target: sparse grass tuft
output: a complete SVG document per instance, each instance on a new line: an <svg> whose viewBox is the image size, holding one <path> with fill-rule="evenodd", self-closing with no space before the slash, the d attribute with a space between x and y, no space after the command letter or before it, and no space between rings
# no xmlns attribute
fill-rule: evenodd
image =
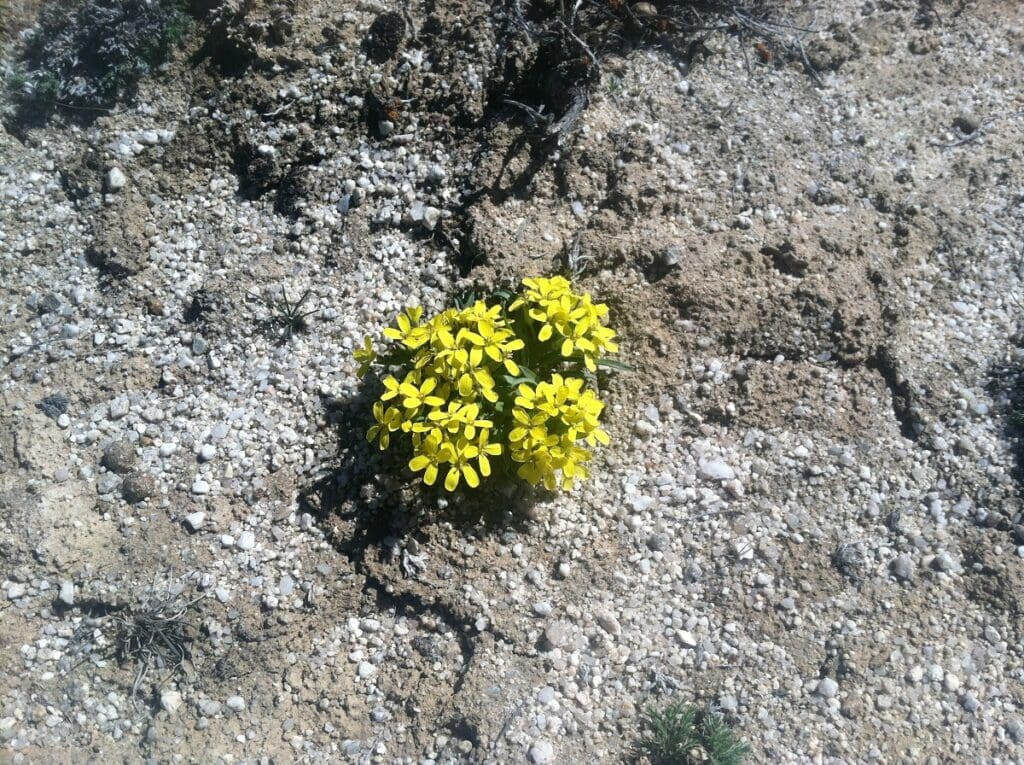
<svg viewBox="0 0 1024 765"><path fill-rule="evenodd" d="M661 709L648 709L643 716L644 733L639 743L639 752L653 765L741 765L750 750L748 745L735 737L732 731L719 714L680 702L675 702Z"/></svg>
<svg viewBox="0 0 1024 765"><path fill-rule="evenodd" d="M307 289L297 301L292 301L288 298L287 291L282 288L280 297L274 296L267 297L263 300L272 313L269 323L278 330L278 342L284 344L295 334L306 331L308 327L308 318L317 312L319 308L303 310L303 306L309 297L311 291Z"/></svg>

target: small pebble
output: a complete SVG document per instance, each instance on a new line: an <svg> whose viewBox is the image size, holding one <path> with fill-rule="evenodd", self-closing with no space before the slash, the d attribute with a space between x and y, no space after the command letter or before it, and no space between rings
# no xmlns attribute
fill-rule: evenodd
<svg viewBox="0 0 1024 765"><path fill-rule="evenodd" d="M548 765L555 761L554 749L552 744L546 740L541 739L534 742L531 746L528 753L529 761L535 765Z"/></svg>
<svg viewBox="0 0 1024 765"><path fill-rule="evenodd" d="M705 478L709 480L726 481L735 479L736 475L732 467L723 461L718 459L711 459L700 464L699 472Z"/></svg>
<svg viewBox="0 0 1024 765"><path fill-rule="evenodd" d="M127 178L124 172L118 167L113 167L108 170L106 178L106 189L108 192L115 193L123 189L127 183Z"/></svg>
<svg viewBox="0 0 1024 765"><path fill-rule="evenodd" d="M160 702L162 709L172 715L178 711L182 704L182 697L179 691L173 690L163 690L160 695Z"/></svg>
<svg viewBox="0 0 1024 765"><path fill-rule="evenodd" d="M246 703L242 696L234 695L227 698L224 705L233 711L239 712L245 709Z"/></svg>
<svg viewBox="0 0 1024 765"><path fill-rule="evenodd" d="M838 685L835 680L825 677L820 680L816 687L816 694L823 698L828 699L835 697L838 691Z"/></svg>
<svg viewBox="0 0 1024 765"><path fill-rule="evenodd" d="M196 532L200 530L204 523L206 515L205 512L197 511L186 515L185 519L185 523L191 531Z"/></svg>

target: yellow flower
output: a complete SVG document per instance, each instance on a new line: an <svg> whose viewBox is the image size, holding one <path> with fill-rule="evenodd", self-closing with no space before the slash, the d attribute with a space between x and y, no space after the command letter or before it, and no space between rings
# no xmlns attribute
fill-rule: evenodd
<svg viewBox="0 0 1024 765"><path fill-rule="evenodd" d="M423 481L426 485L431 486L436 482L439 471L439 467L444 461L444 454L441 449L441 436L439 431L435 431L416 444L416 455L409 461L409 467L415 472L424 471Z"/></svg>
<svg viewBox="0 0 1024 765"><path fill-rule="evenodd" d="M590 447L609 443L609 436L599 425L604 405L582 377L570 370L595 369L602 355L616 351L615 332L603 324L608 306L593 303L590 294L575 292L567 278L556 276L525 279L519 293L508 307L479 300L463 309L448 309L424 321L422 308L408 307L383 334L403 347L388 359L398 358L398 372L382 376L383 393L374 405L375 423L367 435L386 449L394 432L408 433L413 450L408 466L432 486L443 476L445 489L452 492L464 483L473 489L494 472L494 457L517 465L517 475L532 483L567 490L589 475ZM368 337L354 353L362 375L379 358ZM540 381L511 386L510 378L539 375Z"/></svg>
<svg viewBox="0 0 1024 765"><path fill-rule="evenodd" d="M471 488L478 488L480 481L479 476L473 466L471 461L479 456L479 448L465 439L460 439L456 442L447 441L441 445L441 452L444 462L451 464L445 479L444 485L447 491L455 491L462 477Z"/></svg>
<svg viewBox="0 0 1024 765"><path fill-rule="evenodd" d="M364 347L358 348L353 352L353 356L359 364L357 375L362 378L369 370L378 356L373 348L371 337L367 334L364 338Z"/></svg>
<svg viewBox="0 0 1024 765"><path fill-rule="evenodd" d="M435 395L431 395L437 386L437 378L429 377L418 387L414 382L408 381L402 383L398 389L399 394L404 396L403 405L407 410L414 411L424 405L434 407L444 406L445 399Z"/></svg>
<svg viewBox="0 0 1024 765"><path fill-rule="evenodd" d="M420 320L422 316L422 307L409 307L396 318L397 329L391 327L384 329L384 335L391 339L400 341L411 349L417 349L430 339L430 332L428 328L420 326Z"/></svg>
<svg viewBox="0 0 1024 765"><path fill-rule="evenodd" d="M501 454L503 450L501 444L495 443L489 443L490 430L482 429L477 440L478 456L478 461L480 473L483 477L487 477L491 475L491 467L488 455L493 456L497 456Z"/></svg>
<svg viewBox="0 0 1024 765"><path fill-rule="evenodd" d="M371 442L378 439L381 451L387 449L390 443L390 433L402 428L402 417L400 411L392 406L385 409L382 401L376 401L373 406L373 412L376 424L367 431L367 440Z"/></svg>
<svg viewBox="0 0 1024 765"><path fill-rule="evenodd" d="M385 388L385 392L381 395L380 400L385 401L391 400L399 395L400 383L394 376L389 375L381 381Z"/></svg>

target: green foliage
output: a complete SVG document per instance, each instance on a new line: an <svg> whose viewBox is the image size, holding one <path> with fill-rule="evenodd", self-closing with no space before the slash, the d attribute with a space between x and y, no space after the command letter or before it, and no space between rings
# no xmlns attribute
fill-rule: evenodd
<svg viewBox="0 0 1024 765"><path fill-rule="evenodd" d="M13 74L6 83L19 105L22 118L46 119L58 110L67 110L83 116L103 113L134 94L139 79L163 62L187 33L191 23L180 0L85 0L81 3L51 2L41 12L38 25L26 38Z"/></svg>
<svg viewBox="0 0 1024 765"><path fill-rule="evenodd" d="M750 750L748 745L735 737L731 730L717 713L703 710L677 701L661 709L648 709L643 716L644 734L639 743L639 751L654 765L697 765L704 763L711 765L741 765Z"/></svg>

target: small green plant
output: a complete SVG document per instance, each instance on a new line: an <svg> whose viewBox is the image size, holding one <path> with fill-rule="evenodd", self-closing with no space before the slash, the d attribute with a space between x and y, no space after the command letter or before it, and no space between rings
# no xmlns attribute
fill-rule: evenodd
<svg viewBox="0 0 1024 765"><path fill-rule="evenodd" d="M139 79L165 60L174 46L181 42L191 24L181 0L85 0L80 3L50 2L40 14L38 25L27 35L14 71L7 83L25 118L29 115L44 119L57 110L70 110L78 114L100 114L110 109L119 101L133 95Z"/></svg>
<svg viewBox="0 0 1024 765"><path fill-rule="evenodd" d="M411 307L398 316L395 326L383 330L391 344L379 357L369 336L354 354L362 375L379 366L383 391L373 406L374 423L367 436L385 450L396 440L411 449L410 470L422 473L424 483L431 486L440 479L446 490L453 491L462 483L474 489L491 474L514 474L534 485L571 490L576 480L586 479L593 446L610 442L599 421L604 405L593 386L598 366L623 367L605 356L618 350L614 331L605 325L608 306L593 302L589 293L578 293L564 276L527 278L517 293L499 290L485 300L471 297L425 321L421 307Z"/></svg>
<svg viewBox="0 0 1024 765"><path fill-rule="evenodd" d="M642 723L645 730L639 742L639 752L653 765L741 765L751 748L736 737L718 713L675 701L661 709L649 709L643 714Z"/></svg>

